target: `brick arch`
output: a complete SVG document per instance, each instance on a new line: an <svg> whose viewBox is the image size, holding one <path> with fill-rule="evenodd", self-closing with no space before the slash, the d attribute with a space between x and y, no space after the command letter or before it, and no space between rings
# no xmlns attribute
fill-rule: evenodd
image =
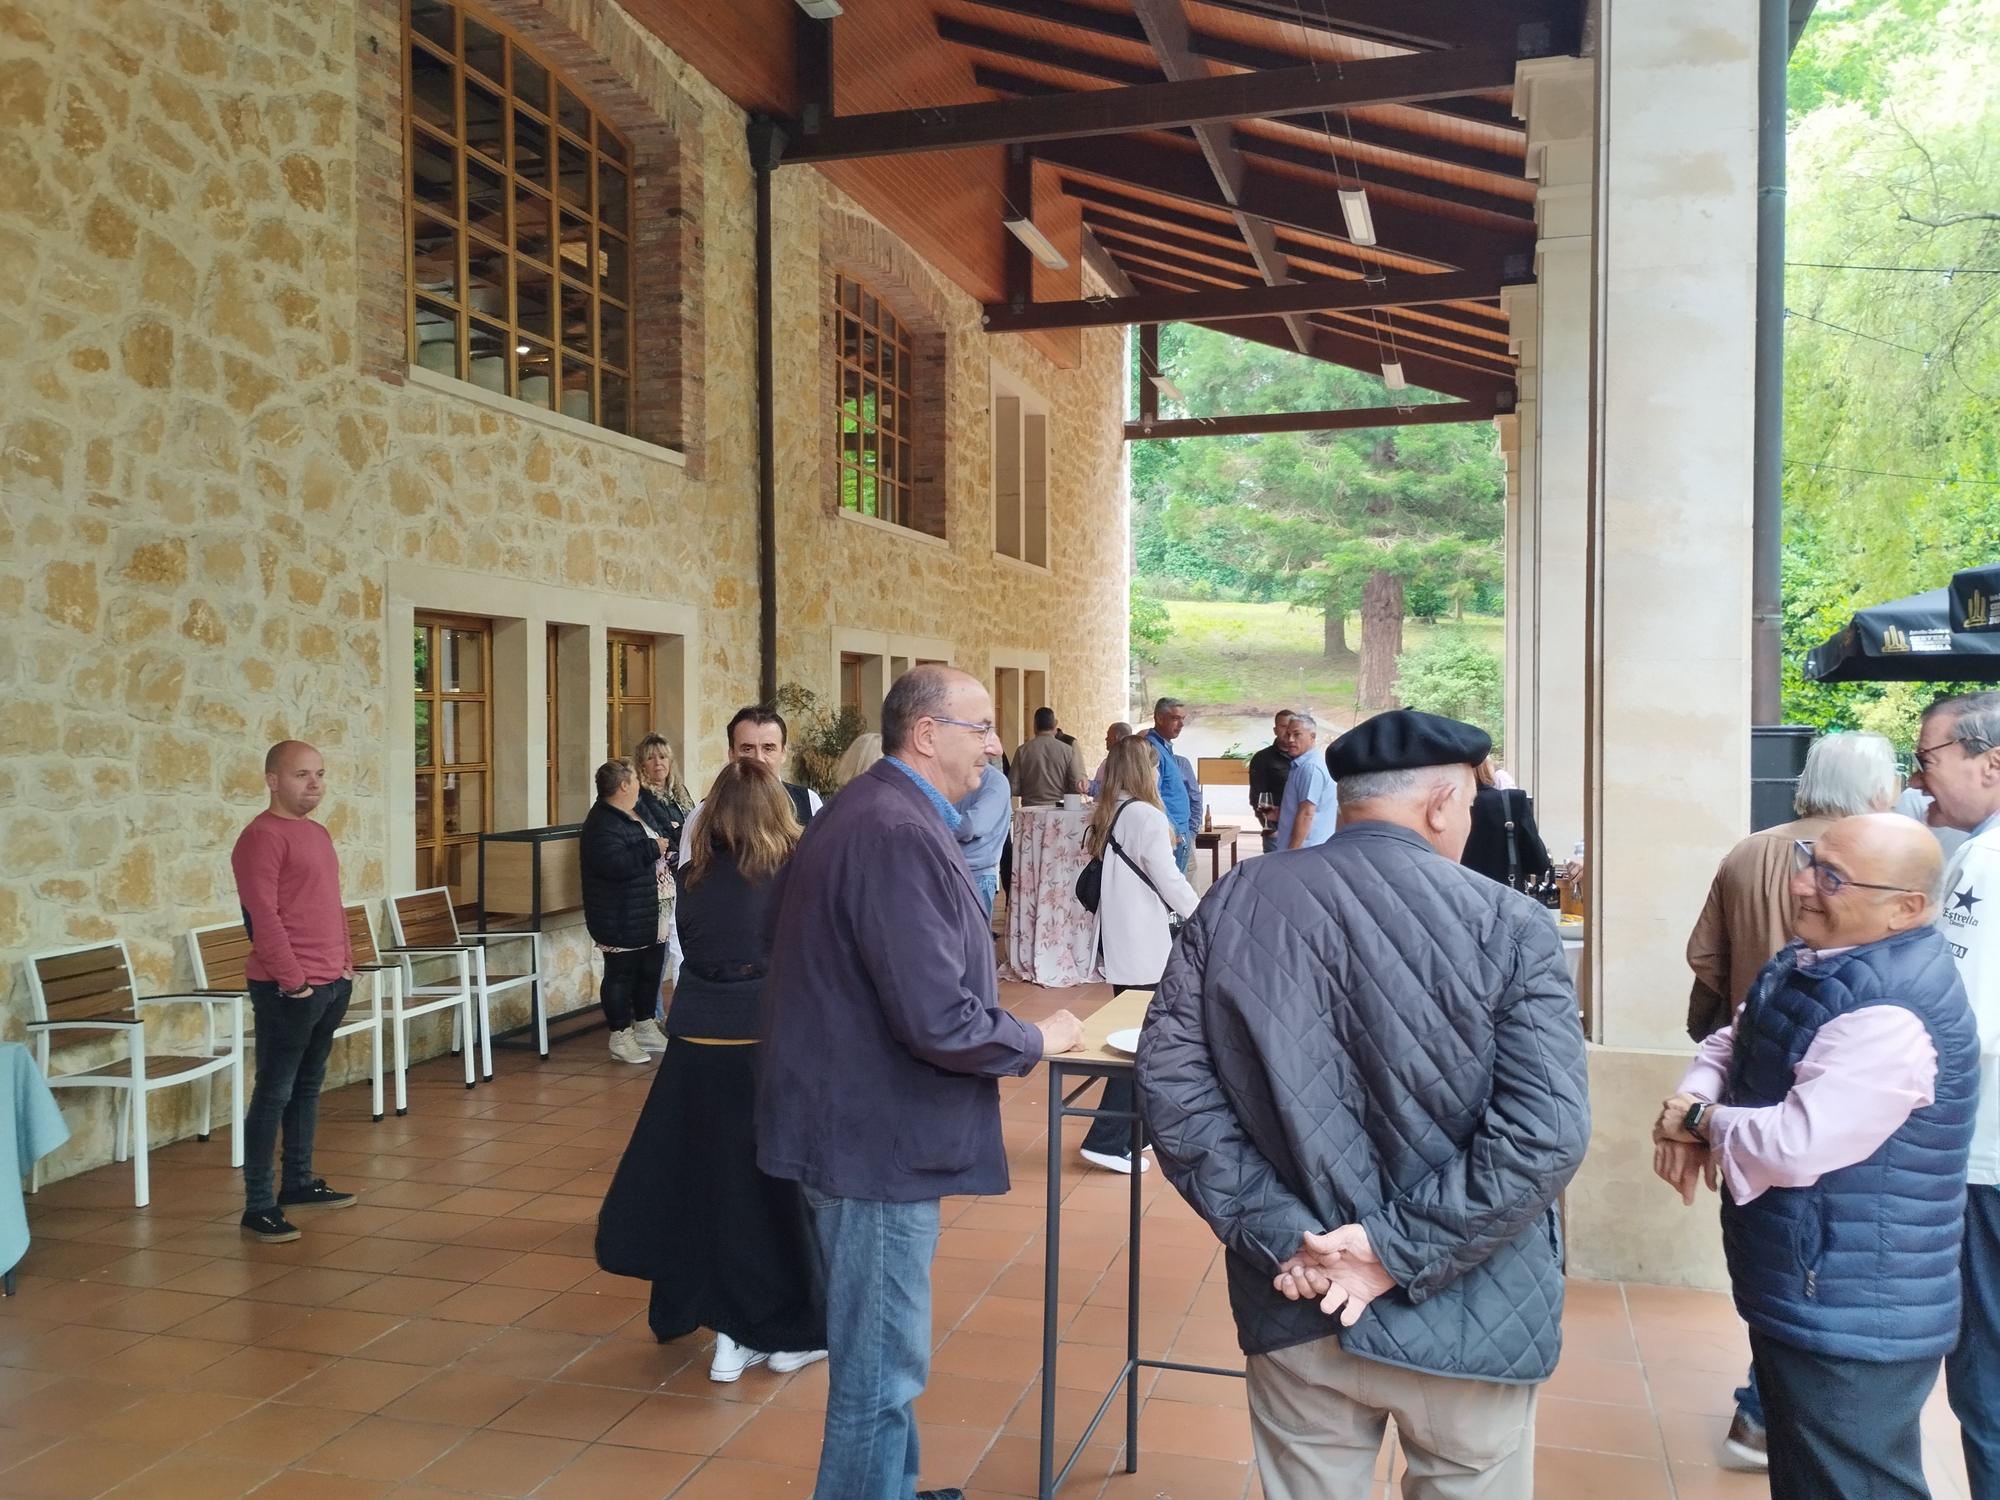
<svg viewBox="0 0 2000 1500"><path fill-rule="evenodd" d="M912 450L912 530L947 540L947 351L945 294L926 265L878 223L854 211L829 203L821 217L819 274L821 402L828 426L820 461L824 502L830 514L839 512L840 502L835 445L838 439L837 321L834 283L840 274L864 283L887 305L908 332L914 355Z"/></svg>

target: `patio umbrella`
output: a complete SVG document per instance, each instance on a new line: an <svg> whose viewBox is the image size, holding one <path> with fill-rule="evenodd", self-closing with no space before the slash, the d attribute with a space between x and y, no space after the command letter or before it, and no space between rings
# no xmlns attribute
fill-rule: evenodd
<svg viewBox="0 0 2000 1500"><path fill-rule="evenodd" d="M1952 588L1939 588L1858 611L1842 629L1807 654L1805 677L1822 682L1885 681L1941 681L2000 682L2000 631L1952 629L1953 620L1965 618L1957 597L1959 581L1989 574L2000 585L2000 566L1963 571L1955 576ZM1980 591L1980 604L1990 611L1991 588ZM1964 599L1971 603L1974 586L1968 585Z"/></svg>
<svg viewBox="0 0 2000 1500"><path fill-rule="evenodd" d="M1996 597L2000 597L2000 564L1991 564L1956 571L1949 587L1949 625L1959 632L1978 632L2000 630L2000 611L1995 608Z"/></svg>

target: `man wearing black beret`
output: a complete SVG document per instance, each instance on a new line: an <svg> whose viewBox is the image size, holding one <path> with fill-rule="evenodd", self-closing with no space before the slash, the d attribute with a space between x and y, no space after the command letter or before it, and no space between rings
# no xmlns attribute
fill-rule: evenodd
<svg viewBox="0 0 2000 1500"><path fill-rule="evenodd" d="M1406 1496L1531 1500L1535 1396L1556 1363L1564 1288L1555 1200L1580 1164L1589 1134L1585 1057L1574 992L1553 923L1534 901L1459 865L1487 734L1455 720L1400 709L1373 717L1333 742L1327 760L1338 783L1339 831L1321 846L1246 864L1213 889L1183 933L1148 1014L1137 1059L1142 1110L1163 1170L1224 1242L1232 1309L1247 1362L1253 1435L1266 1500L1359 1500L1369 1494L1386 1419L1394 1417L1409 1466Z"/></svg>

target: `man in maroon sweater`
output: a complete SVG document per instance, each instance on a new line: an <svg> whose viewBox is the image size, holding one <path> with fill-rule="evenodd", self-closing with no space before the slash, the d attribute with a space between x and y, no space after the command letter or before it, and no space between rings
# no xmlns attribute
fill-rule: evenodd
<svg viewBox="0 0 2000 1500"><path fill-rule="evenodd" d="M268 1242L296 1240L301 1233L284 1215L288 1207L345 1207L356 1199L312 1175L313 1142L321 1087L334 1037L348 1006L354 976L334 846L329 833L310 816L324 797L326 773L319 751L302 741L284 741L270 747L264 768L271 801L240 835L230 858L252 950L245 971L255 1018L256 1077L244 1125L246 1210L240 1223L246 1232ZM272 1160L283 1123L282 1183L274 1194Z"/></svg>

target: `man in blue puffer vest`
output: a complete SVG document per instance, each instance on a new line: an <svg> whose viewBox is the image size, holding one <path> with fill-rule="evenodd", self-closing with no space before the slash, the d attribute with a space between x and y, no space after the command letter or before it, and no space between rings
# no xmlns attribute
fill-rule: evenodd
<svg viewBox="0 0 2000 1500"><path fill-rule="evenodd" d="M1841 819L1798 850L1794 939L1760 972L1729 1026L1709 1038L1655 1127L1656 1169L1691 1202L1701 1173L1723 1184L1722 1232L1737 1307L1746 1322L1766 1411L1773 1500L1926 1496L1918 1420L1943 1358L1958 1341L1965 1176L1980 1076L1979 1035L1948 945L1930 922L1939 898L1943 864L1935 839L1918 824L1889 813Z"/></svg>

